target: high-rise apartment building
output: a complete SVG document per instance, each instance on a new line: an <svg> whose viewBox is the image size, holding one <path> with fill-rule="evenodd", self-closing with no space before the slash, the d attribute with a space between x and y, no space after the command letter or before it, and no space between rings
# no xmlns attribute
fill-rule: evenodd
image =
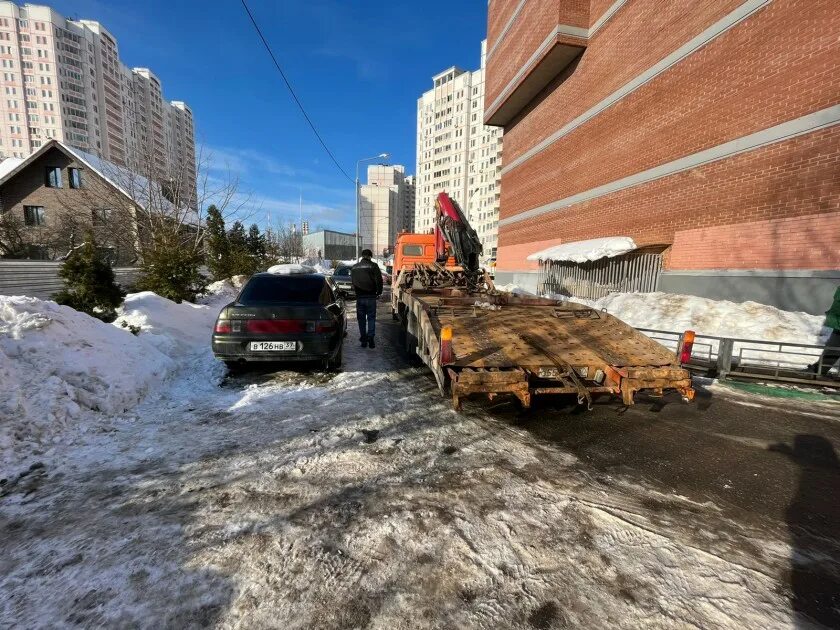
<svg viewBox="0 0 840 630"><path fill-rule="evenodd" d="M434 226L434 202L438 193L446 192L457 201L482 241L486 255L494 254L497 244L501 167L502 129L484 125L484 86L486 42L481 43L481 68L472 72L452 67L433 77L433 87L418 100L417 119L417 146L416 201L414 227L417 232L429 232Z"/></svg>
<svg viewBox="0 0 840 630"><path fill-rule="evenodd" d="M120 61L116 38L97 22L88 20L68 20L48 6L0 2L0 113L0 157L25 157L51 139L56 139L117 164L170 180L181 188L182 200L189 194L195 203L196 174L193 118L190 108L181 101L165 102L160 81L150 70L143 68L130 69Z"/></svg>
<svg viewBox="0 0 840 630"><path fill-rule="evenodd" d="M414 193L407 188L404 165L369 165L367 173L368 183L361 186L359 191L360 233L363 248L369 248L378 256L391 252L398 232L405 229L405 210L408 197Z"/></svg>
<svg viewBox="0 0 840 630"><path fill-rule="evenodd" d="M405 176L405 194L404 207L401 231L414 232L414 217L416 202L416 192L415 175Z"/></svg>

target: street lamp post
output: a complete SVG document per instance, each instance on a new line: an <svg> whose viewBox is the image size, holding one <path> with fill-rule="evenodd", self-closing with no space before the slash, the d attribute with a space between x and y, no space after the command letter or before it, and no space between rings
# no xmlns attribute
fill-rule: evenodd
<svg viewBox="0 0 840 630"><path fill-rule="evenodd" d="M359 201L360 195L359 168L360 163L380 159L386 159L391 155L388 153L382 153L376 156L361 159L356 162L355 193L356 219L356 259L358 260L360 256L359 247L359 241L361 236L360 231L360 205Z"/></svg>

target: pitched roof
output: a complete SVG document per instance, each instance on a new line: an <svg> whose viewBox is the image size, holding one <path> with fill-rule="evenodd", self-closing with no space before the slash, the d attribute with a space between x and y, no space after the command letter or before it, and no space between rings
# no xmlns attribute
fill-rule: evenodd
<svg viewBox="0 0 840 630"><path fill-rule="evenodd" d="M95 173L130 201L145 209L149 206L152 199L163 207L158 209L171 212L176 210L176 206L162 195L161 185L125 167L120 166L98 156L85 152L54 139L48 142L17 164L10 163L7 171L3 171L3 165L15 158L10 158L0 163L0 187L52 148L56 148L69 158L79 162ZM194 215L194 211L184 210Z"/></svg>

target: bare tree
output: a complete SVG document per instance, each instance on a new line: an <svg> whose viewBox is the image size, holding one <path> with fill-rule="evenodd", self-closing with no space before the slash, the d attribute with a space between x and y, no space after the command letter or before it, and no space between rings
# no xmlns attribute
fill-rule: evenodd
<svg viewBox="0 0 840 630"><path fill-rule="evenodd" d="M302 238L302 234L298 228L292 222L285 222L269 227L266 231L267 251L268 255L280 262L294 262L300 260L304 255Z"/></svg>

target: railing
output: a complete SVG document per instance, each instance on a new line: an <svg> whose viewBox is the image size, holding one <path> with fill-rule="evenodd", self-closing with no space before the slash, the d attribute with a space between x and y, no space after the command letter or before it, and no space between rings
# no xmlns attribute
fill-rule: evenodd
<svg viewBox="0 0 840 630"><path fill-rule="evenodd" d="M581 263L576 263L565 261L541 261L538 282L541 294L557 294L588 299L597 299L614 292L653 292L657 290L662 263L660 252L636 251L624 255Z"/></svg>
<svg viewBox="0 0 840 630"><path fill-rule="evenodd" d="M795 343L719 337L697 334L695 338L689 363L682 365L688 369L723 380L734 378L774 381L835 387L840 387L840 379L832 376L837 372L836 368L826 375L822 375L823 368L822 355L826 349L840 353L840 348ZM682 342L683 334L671 331L639 328L638 330L676 353ZM817 370L809 372L806 368L817 363Z"/></svg>
<svg viewBox="0 0 840 630"><path fill-rule="evenodd" d="M0 295L24 295L44 299L48 299L64 287L63 280L57 275L62 262L40 261L0 260ZM129 287L137 280L138 269L129 267L114 268L117 282L125 288Z"/></svg>

